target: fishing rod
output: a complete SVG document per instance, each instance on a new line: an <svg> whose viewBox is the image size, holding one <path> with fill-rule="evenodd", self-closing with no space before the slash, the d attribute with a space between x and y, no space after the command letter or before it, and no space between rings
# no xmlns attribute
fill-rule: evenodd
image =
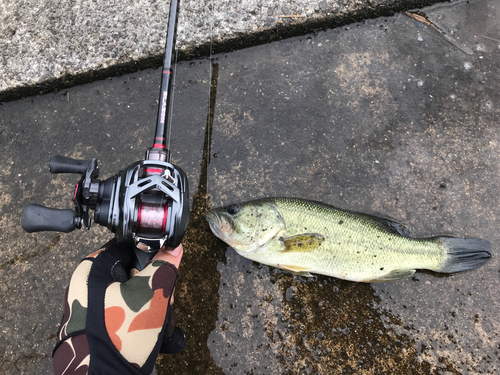
<svg viewBox="0 0 500 375"><path fill-rule="evenodd" d="M96 157L89 160L79 160L57 155L51 158L49 164L51 173L77 173L82 176L77 184L73 195L74 209L57 209L29 203L23 213L22 228L29 233L43 231L55 231L68 233L83 225L87 230L92 226L89 210L94 210L94 221L98 224L106 227L115 234L118 241L133 244L137 260L135 267L140 270L162 246L172 250L180 245L188 225L189 217L189 192L187 176L183 170L171 163L170 142L176 32L178 15L178 0L171 0L161 81L160 95L155 136L152 147L146 150L145 160L135 162L106 180L98 180L99 170Z"/></svg>

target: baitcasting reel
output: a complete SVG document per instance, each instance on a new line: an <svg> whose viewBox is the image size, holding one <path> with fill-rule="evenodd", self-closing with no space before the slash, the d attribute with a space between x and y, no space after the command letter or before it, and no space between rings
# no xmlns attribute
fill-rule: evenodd
<svg viewBox="0 0 500 375"><path fill-rule="evenodd" d="M115 233L119 241L133 242L136 246L139 242L148 246L150 251L156 251L163 246L172 249L180 244L188 224L189 212L189 195L187 178L183 170L167 162L156 160L146 160L134 163L114 176L104 180L98 180L99 169L95 158L89 161L77 160L55 155L50 161L50 172L55 173L80 173L82 177L76 186L73 199L76 210L49 208L35 204L30 204L26 207L22 221L22 226L27 232L48 231L70 232L84 225L87 230L91 225L89 209L94 210L94 221Z"/></svg>

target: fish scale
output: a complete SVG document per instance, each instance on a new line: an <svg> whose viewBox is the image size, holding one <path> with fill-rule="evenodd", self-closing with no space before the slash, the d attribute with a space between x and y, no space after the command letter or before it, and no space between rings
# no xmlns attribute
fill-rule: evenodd
<svg viewBox="0 0 500 375"><path fill-rule="evenodd" d="M235 249L240 255L257 262L281 268L299 275L308 276L312 273L322 274L352 281L377 282L397 280L412 275L418 268L447 273L464 271L480 267L490 259L491 244L485 240L473 238L466 239L449 237L436 237L421 239L410 238L405 232L402 225L383 218L343 210L318 202L294 198L267 198L263 199L215 209L206 216L214 234Z"/></svg>

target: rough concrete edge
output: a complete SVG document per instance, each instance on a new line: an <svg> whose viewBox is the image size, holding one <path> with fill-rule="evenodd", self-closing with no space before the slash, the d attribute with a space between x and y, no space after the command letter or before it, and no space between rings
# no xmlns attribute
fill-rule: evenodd
<svg viewBox="0 0 500 375"><path fill-rule="evenodd" d="M210 46L213 54L223 53L302 35L321 30L335 28L369 19L392 16L397 13L438 3L445 3L453 0L394 0L397 4L391 2L371 8L369 5L346 14L329 16L325 14L316 18L309 19L302 22L296 21L292 24L279 24L274 27L253 33L239 33L222 40L214 40L212 46L208 42L195 46L187 46L176 53L179 62L210 55ZM0 103L19 99L23 97L45 94L51 92L56 92L77 85L135 72L146 69L161 67L163 60L163 53L158 55L148 56L138 60L132 60L125 63L117 63L108 67L78 74L66 75L46 81L40 84L17 87L0 92Z"/></svg>

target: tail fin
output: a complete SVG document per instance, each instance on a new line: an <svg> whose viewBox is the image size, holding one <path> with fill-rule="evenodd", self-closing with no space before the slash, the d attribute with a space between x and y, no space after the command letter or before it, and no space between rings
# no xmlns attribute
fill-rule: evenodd
<svg viewBox="0 0 500 375"><path fill-rule="evenodd" d="M441 242L447 251L442 267L436 272L453 273L476 269L484 265L491 258L491 243L485 239L469 238L465 239L461 238L444 237L440 237Z"/></svg>

